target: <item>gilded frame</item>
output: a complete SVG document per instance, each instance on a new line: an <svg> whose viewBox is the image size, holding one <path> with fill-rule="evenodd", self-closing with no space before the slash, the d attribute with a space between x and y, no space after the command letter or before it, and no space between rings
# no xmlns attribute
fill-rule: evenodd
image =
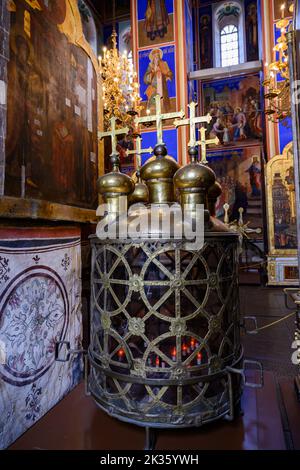
<svg viewBox="0 0 300 470"><path fill-rule="evenodd" d="M267 163L266 168L266 186L267 208L268 232L269 256L297 256L297 249L279 249L275 247L274 219L273 207L273 203L272 186L273 177L277 167L277 172L285 173L294 163L293 158L293 142L289 142L284 149L282 154L278 155L274 157Z"/></svg>
<svg viewBox="0 0 300 470"><path fill-rule="evenodd" d="M86 209L74 206L54 203L50 201L42 200L34 200L30 198L18 198L4 196L0 198L0 218L25 218L51 220L58 220L80 222L84 223L96 221L96 211L91 209ZM96 55L87 41L84 36L80 14L76 0L66 0L66 18L62 24L58 26L59 30L67 37L70 42L84 50L91 60L97 74L98 120L98 129L102 129L103 123L101 110L102 108L102 98L99 92L100 88L100 81L98 60ZM104 147L102 142L98 142L98 175L104 174Z"/></svg>

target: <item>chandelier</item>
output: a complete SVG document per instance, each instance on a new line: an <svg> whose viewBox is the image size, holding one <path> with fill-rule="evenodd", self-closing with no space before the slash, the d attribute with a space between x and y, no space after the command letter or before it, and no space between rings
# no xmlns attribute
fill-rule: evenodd
<svg viewBox="0 0 300 470"><path fill-rule="evenodd" d="M114 27L111 38L112 42L112 49L103 48L103 56L99 56L99 62L100 74L102 81L102 95L104 111L104 128L108 129L111 117L116 117L117 121L117 125L123 127L127 126L133 129L134 125L134 116L139 113L142 108L140 104L141 100L139 93L139 84L137 78L137 73L134 71L133 62L128 56L127 52L120 54L117 45L117 35Z"/></svg>
<svg viewBox="0 0 300 470"><path fill-rule="evenodd" d="M276 123L285 121L291 114L290 89L289 62L288 53L287 34L289 26L289 19L285 18L285 10L286 6L284 3L281 7L281 19L276 23L276 27L281 33L273 49L274 53L274 61L270 64L267 65L269 74L263 82L266 92L264 96L266 101L266 106L265 113L272 122ZM289 13L293 13L293 5L291 5L289 9Z"/></svg>

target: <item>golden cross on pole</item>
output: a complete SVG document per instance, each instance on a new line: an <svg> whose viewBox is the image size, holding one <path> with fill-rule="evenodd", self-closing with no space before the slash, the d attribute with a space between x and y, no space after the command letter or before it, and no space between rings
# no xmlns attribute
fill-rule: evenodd
<svg viewBox="0 0 300 470"><path fill-rule="evenodd" d="M207 148L206 150L207 145L212 144L218 145L219 144L219 140L217 136L213 139L206 140L206 129L203 127L202 126L199 130L200 134L200 140L196 142L196 146L200 144L201 150L201 161L203 164L207 164L209 162L208 161L206 157L207 153Z"/></svg>
<svg viewBox="0 0 300 470"><path fill-rule="evenodd" d="M196 124L199 123L209 123L212 119L211 115L209 113L205 116L196 117L196 111L197 103L193 102L191 102L188 106L190 110L190 117L186 119L181 120L177 119L174 121L174 125L177 127L185 125L189 125L190 127L190 139L188 145L188 147L194 147L197 145L196 136Z"/></svg>
<svg viewBox="0 0 300 470"><path fill-rule="evenodd" d="M163 144L163 121L170 119L180 118L182 119L185 115L183 111L178 112L166 113L161 113L161 96L157 94L155 97L156 110L156 114L142 117L135 117L135 123L137 127L139 123L143 123L155 121L156 122L157 136L157 144Z"/></svg>
<svg viewBox="0 0 300 470"><path fill-rule="evenodd" d="M151 147L144 149L142 149L142 140L141 136L136 138L135 147L137 147L133 150L127 150L126 153L127 156L132 154L135 155L136 155L136 168L138 171L141 167L141 158L142 154L148 153L152 153L153 152L153 148Z"/></svg>
<svg viewBox="0 0 300 470"><path fill-rule="evenodd" d="M110 120L110 124L111 130L106 132L98 132L98 139L100 140L107 136L111 137L112 152L110 156L117 155L118 155L117 148L117 135L126 134L128 134L130 128L126 127L121 129L116 129L116 119L117 118L113 117Z"/></svg>

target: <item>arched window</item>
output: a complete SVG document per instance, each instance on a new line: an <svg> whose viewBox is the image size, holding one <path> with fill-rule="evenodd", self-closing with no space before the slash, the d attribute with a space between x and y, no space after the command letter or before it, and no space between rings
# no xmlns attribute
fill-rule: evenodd
<svg viewBox="0 0 300 470"><path fill-rule="evenodd" d="M221 66L225 67L239 64L239 42L238 27L232 24L224 26L220 33L221 53Z"/></svg>
<svg viewBox="0 0 300 470"><path fill-rule="evenodd" d="M246 55L245 36L244 5L241 0L221 2L215 3L213 7L213 13L214 19L213 24L214 46L214 67L226 67L236 65L245 62Z"/></svg>

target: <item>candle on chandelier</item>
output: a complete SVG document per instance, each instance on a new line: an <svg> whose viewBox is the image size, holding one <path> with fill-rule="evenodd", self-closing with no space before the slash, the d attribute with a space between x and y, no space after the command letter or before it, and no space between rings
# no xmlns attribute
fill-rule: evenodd
<svg viewBox="0 0 300 470"><path fill-rule="evenodd" d="M182 346L182 355L184 358L187 354L188 348L186 344L184 343Z"/></svg>
<svg viewBox="0 0 300 470"><path fill-rule="evenodd" d="M285 3L283 4L282 4L280 8L281 10L281 16L283 20L285 16L285 7L286 7Z"/></svg>
<svg viewBox="0 0 300 470"><path fill-rule="evenodd" d="M159 368L160 366L160 360L159 356L157 356L155 362L156 368Z"/></svg>
<svg viewBox="0 0 300 470"><path fill-rule="evenodd" d="M193 337L190 342L190 345L191 351L194 351L195 347L195 340Z"/></svg>

